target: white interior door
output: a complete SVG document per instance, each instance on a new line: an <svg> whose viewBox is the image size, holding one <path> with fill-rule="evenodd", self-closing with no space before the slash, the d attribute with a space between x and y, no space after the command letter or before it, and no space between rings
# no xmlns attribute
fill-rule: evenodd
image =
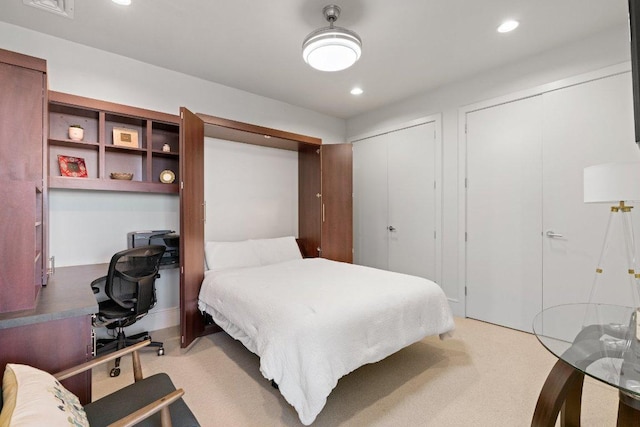
<svg viewBox="0 0 640 427"><path fill-rule="evenodd" d="M388 270L388 235L387 231L388 221L387 154L387 145L388 135L384 134L376 137L353 143L353 185L354 197L353 201L354 253L354 262L353 263Z"/></svg>
<svg viewBox="0 0 640 427"><path fill-rule="evenodd" d="M541 188L542 170L541 97L538 96L472 112L467 115L467 185L466 214L467 221L466 268L466 313L469 317L530 332L532 319L542 309L542 222L541 218L542 200Z"/></svg>
<svg viewBox="0 0 640 427"><path fill-rule="evenodd" d="M609 243L603 264L597 265L605 234L610 208L607 204L584 204L583 199L583 171L586 166L607 162L640 161L640 151L634 142L630 72L593 80L546 92L540 95L467 113L467 169L468 183L466 207L468 241L466 247L467 316L528 331L533 317L541 310L555 305L588 301L626 305L634 304L620 218L614 215ZM634 215L634 228L640 230L640 217ZM596 276L598 280L593 296L591 290ZM596 275L596 267L603 267L604 273Z"/></svg>
<svg viewBox="0 0 640 427"><path fill-rule="evenodd" d="M389 269L395 271L435 280L435 187L435 122L429 122L390 133L388 141L388 198L389 202L388 215Z"/></svg>
<svg viewBox="0 0 640 427"><path fill-rule="evenodd" d="M353 143L354 229L354 263L428 278L436 280L436 246L435 242L436 214L435 201L436 149L435 122L427 122L367 138Z"/></svg>
<svg viewBox="0 0 640 427"><path fill-rule="evenodd" d="M577 302L588 302L610 210L610 204L584 204L583 199L583 169L587 166L601 163L640 160L640 151L634 142L631 74L625 73L546 93L543 98L544 104L543 186L544 198L543 213L544 229L544 307ZM613 224L609 247L594 296L595 302L629 305L632 301L626 254L620 226L623 214L617 214ZM634 227L639 230L639 214L636 207ZM547 237L549 231L562 236Z"/></svg>

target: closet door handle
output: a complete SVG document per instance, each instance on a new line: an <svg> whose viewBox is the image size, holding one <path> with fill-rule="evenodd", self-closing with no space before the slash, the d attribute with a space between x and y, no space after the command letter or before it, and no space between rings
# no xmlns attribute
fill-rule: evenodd
<svg viewBox="0 0 640 427"><path fill-rule="evenodd" d="M563 236L562 234L556 233L550 230L546 232L546 236L550 238L562 238Z"/></svg>
<svg viewBox="0 0 640 427"><path fill-rule="evenodd" d="M389 226L387 227L388 231L393 232L397 231L395 230L397 229L393 226Z"/></svg>

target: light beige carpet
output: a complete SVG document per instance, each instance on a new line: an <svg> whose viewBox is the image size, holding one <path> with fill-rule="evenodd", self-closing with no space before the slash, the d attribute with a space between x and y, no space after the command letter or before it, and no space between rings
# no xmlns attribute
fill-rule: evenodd
<svg viewBox="0 0 640 427"><path fill-rule="evenodd" d="M469 319L456 318L456 330L453 337L442 341L435 337L426 338L377 363L365 366L340 379L313 426L526 426L530 425L537 398L546 377L556 360L537 340L533 335ZM259 358L223 332L201 338L187 350L180 350L177 328L154 332L153 338L165 341L166 356L158 357L152 349L141 354L144 375L167 371L177 387L185 388L185 399L203 426L301 426L295 411L259 372ZM617 391L588 377L584 384L582 426L615 426L617 407ZM107 367L95 369L93 377L93 398L98 398L132 381L131 362L123 361L121 376L110 379Z"/></svg>

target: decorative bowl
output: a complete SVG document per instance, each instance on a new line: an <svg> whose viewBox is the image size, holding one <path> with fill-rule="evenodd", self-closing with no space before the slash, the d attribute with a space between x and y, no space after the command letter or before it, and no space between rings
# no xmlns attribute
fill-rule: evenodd
<svg viewBox="0 0 640 427"><path fill-rule="evenodd" d="M131 180L133 177L133 173L117 172L112 172L110 175L111 179L124 180Z"/></svg>

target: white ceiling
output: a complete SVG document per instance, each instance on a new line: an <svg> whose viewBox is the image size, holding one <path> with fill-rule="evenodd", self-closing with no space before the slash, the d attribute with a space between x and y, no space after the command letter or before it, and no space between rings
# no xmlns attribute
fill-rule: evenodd
<svg viewBox="0 0 640 427"><path fill-rule="evenodd" d="M0 20L177 71L345 119L431 89L523 58L613 27L627 26L627 0L402 0L395 2L376 0L334 0L343 9L337 25L356 31L364 41L362 58L350 69L333 73L324 73L310 68L301 58L301 44L307 33L326 25L321 10L330 0L133 0L130 7L119 6L108 0L75 0L74 15L71 19L24 5L22 0L0 0ZM521 21L520 27L511 34L499 34L494 30L506 17ZM364 94L357 97L348 93L356 84L364 89Z"/></svg>

